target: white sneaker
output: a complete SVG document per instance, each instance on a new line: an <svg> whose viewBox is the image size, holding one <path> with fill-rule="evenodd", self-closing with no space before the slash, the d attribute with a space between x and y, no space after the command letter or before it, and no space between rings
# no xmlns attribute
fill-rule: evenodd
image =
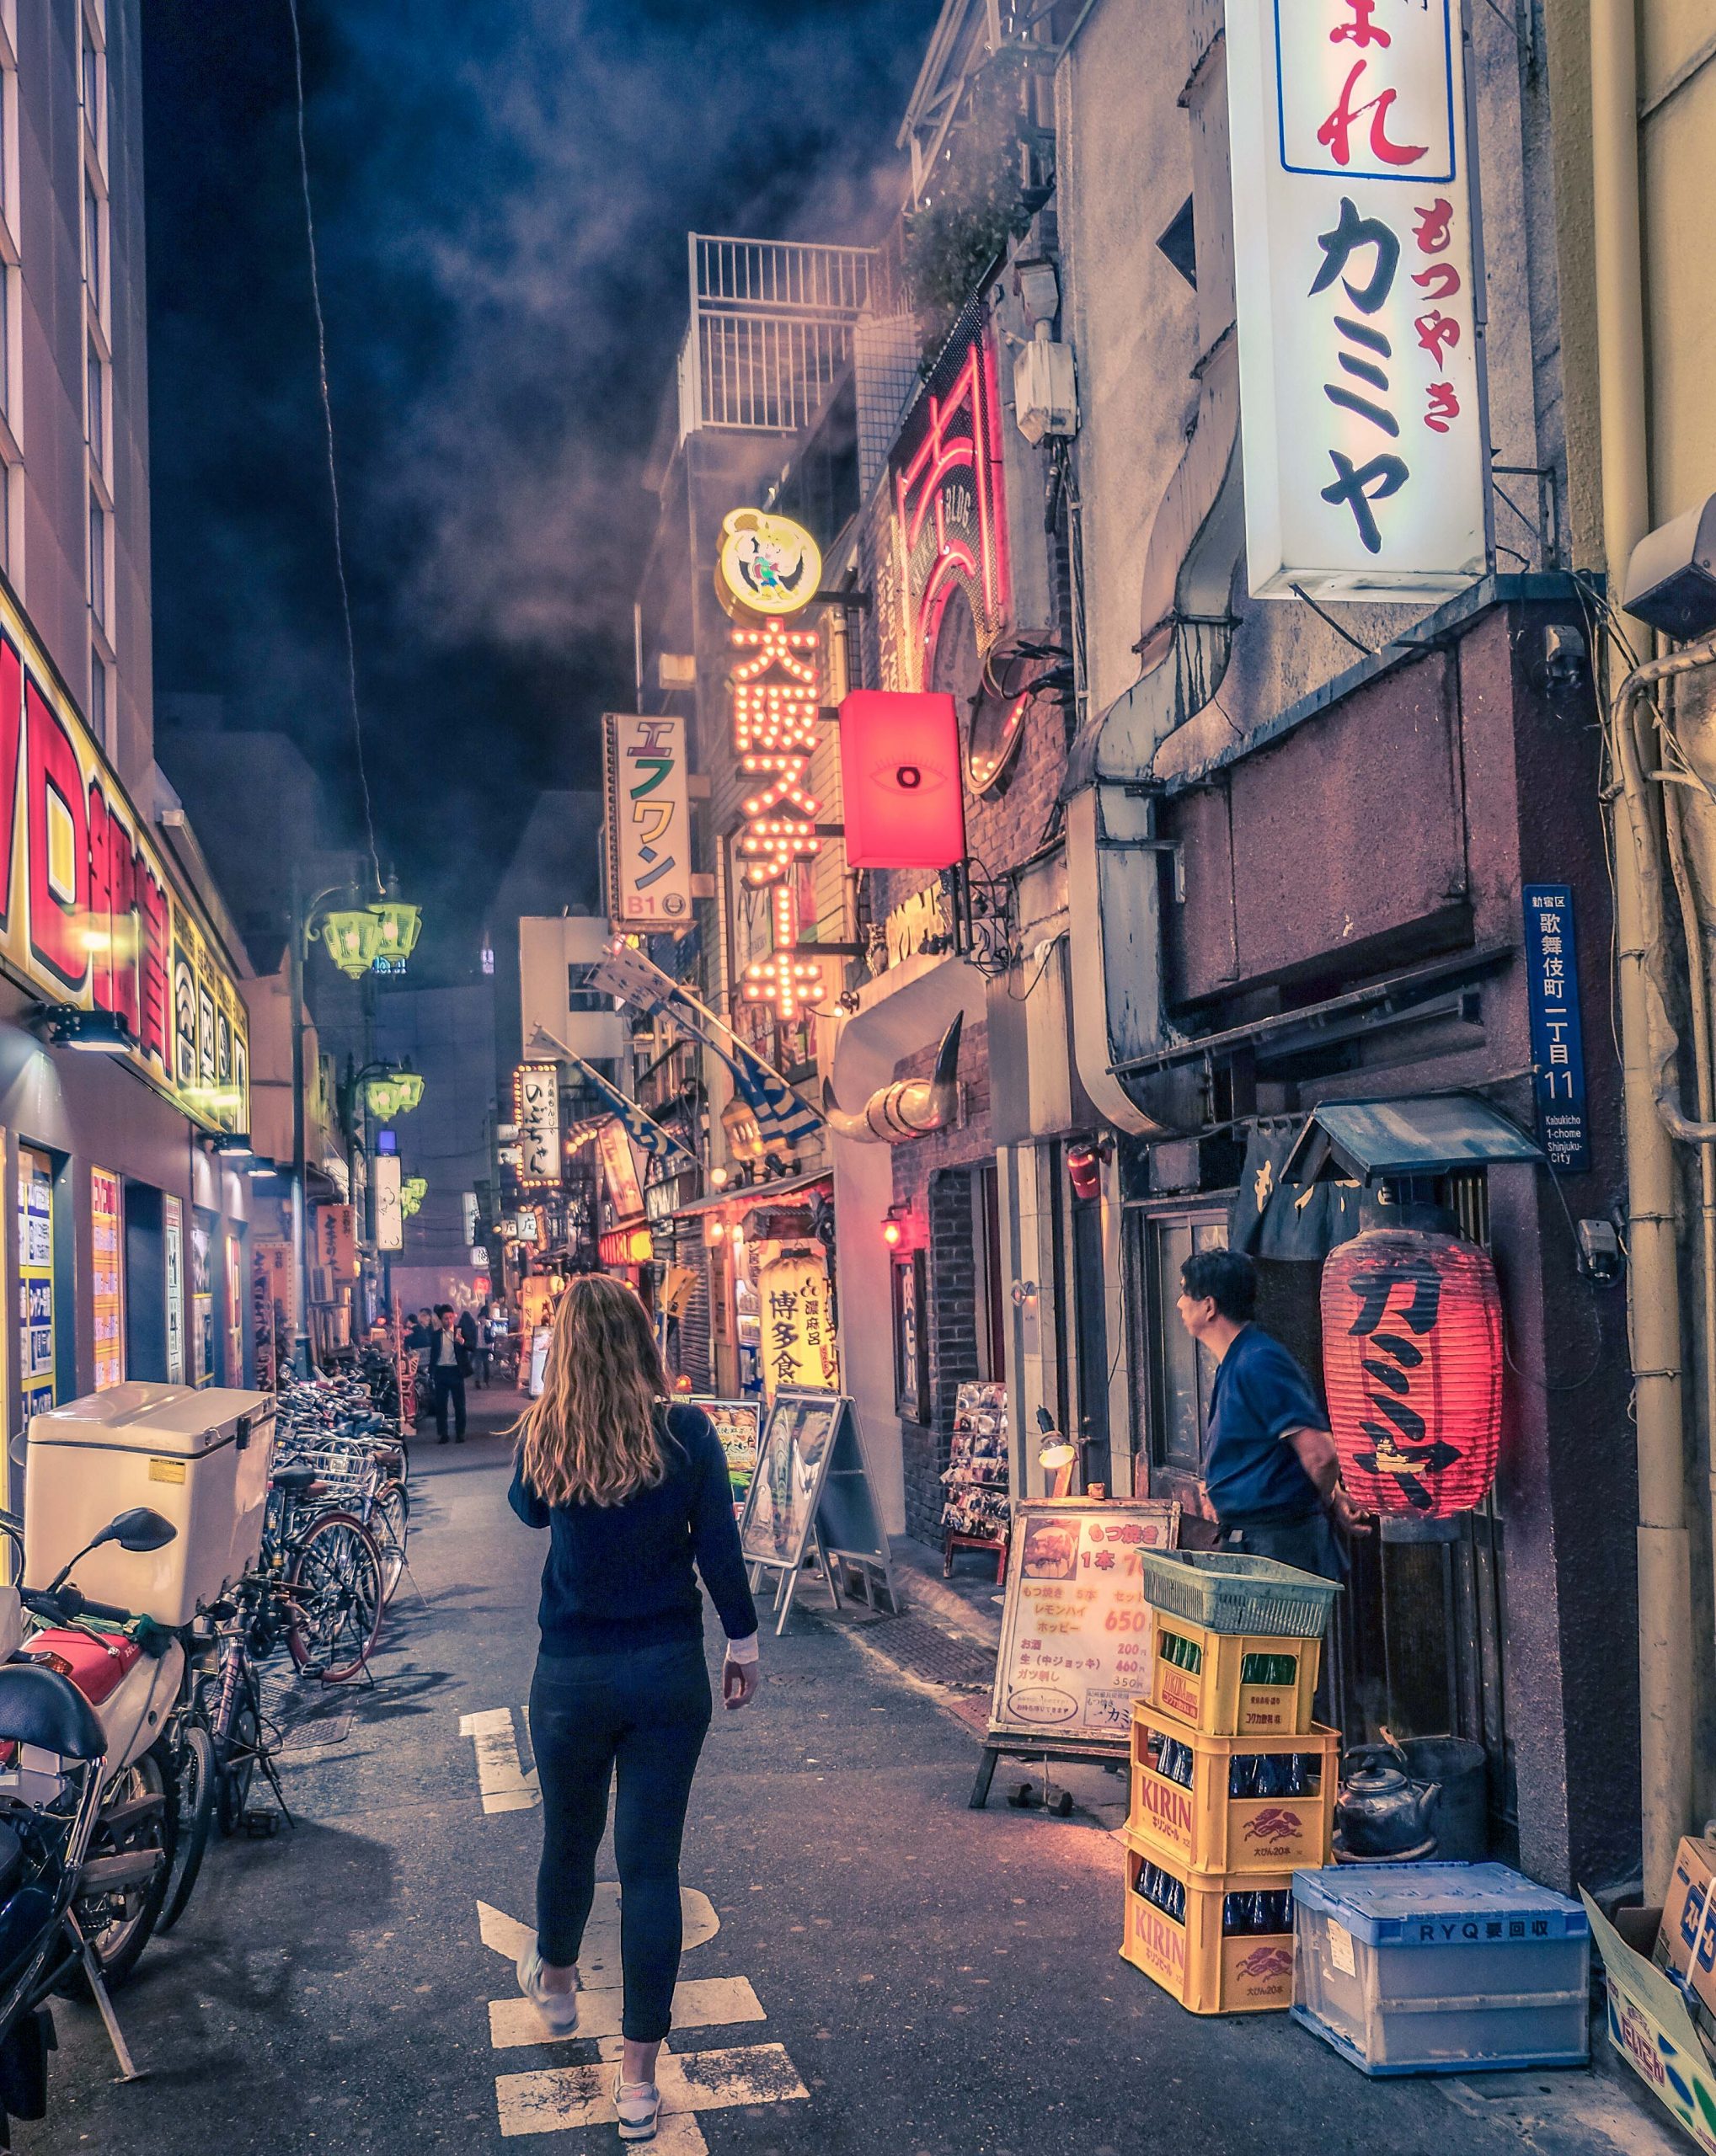
<svg viewBox="0 0 1716 2156"><path fill-rule="evenodd" d="M575 1972L572 1991L564 1993L548 1992L543 1984L543 1961L537 1945L533 1942L521 1956L516 1967L521 1993L533 2004L552 2036L565 2036L575 2031L579 2018L578 1980Z"/></svg>
<svg viewBox="0 0 1716 2156"><path fill-rule="evenodd" d="M617 2116L619 2137L623 2142L636 2143L652 2140L656 2137L661 2100L659 2090L654 2083L627 2084L617 2072L613 2089L613 2100Z"/></svg>

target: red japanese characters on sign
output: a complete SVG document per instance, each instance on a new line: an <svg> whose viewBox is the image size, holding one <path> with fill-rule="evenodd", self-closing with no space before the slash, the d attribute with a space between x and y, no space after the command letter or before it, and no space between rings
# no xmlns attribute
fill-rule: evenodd
<svg viewBox="0 0 1716 2156"><path fill-rule="evenodd" d="M1238 304L1250 584L1254 595L1287 595L1297 588L1336 598L1458 590L1483 572L1488 526L1460 20L1452 0L1304 0L1290 11L1268 0L1231 0L1228 19Z"/></svg>

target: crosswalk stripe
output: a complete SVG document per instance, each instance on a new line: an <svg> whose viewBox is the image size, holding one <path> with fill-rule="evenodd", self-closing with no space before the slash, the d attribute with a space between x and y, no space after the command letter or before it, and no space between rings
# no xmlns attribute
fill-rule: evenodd
<svg viewBox="0 0 1716 2156"><path fill-rule="evenodd" d="M621 2029L623 1993L619 1988L585 1989L580 1994L578 2029L564 2036L550 2036L535 2006L521 1996L493 2001L489 2004L492 2048L501 2049L617 2036ZM750 1982L740 1977L682 1980L675 1989L673 2019L676 2030L709 2027L766 2020L765 2012Z"/></svg>
<svg viewBox="0 0 1716 2156"><path fill-rule="evenodd" d="M687 2113L808 2099L809 2093L782 2045L768 2044L661 2057L656 2071L664 2119ZM612 2068L605 2062L496 2077L500 2132L505 2137L610 2123L617 2118L611 2096Z"/></svg>
<svg viewBox="0 0 1716 2156"><path fill-rule="evenodd" d="M538 1778L534 1770L527 1775L522 1769L512 1711L504 1708L464 1715L461 1719L461 1734L473 1739L478 1782L485 1814L537 1808L541 1801Z"/></svg>

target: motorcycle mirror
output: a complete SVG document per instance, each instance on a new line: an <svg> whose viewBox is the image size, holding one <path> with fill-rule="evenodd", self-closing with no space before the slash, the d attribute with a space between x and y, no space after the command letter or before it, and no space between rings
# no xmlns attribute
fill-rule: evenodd
<svg viewBox="0 0 1716 2156"><path fill-rule="evenodd" d="M148 1553L163 1547L177 1538L177 1528L159 1513L148 1508L135 1508L116 1517L97 1540L97 1545L110 1540L116 1540L124 1550L134 1553Z"/></svg>
<svg viewBox="0 0 1716 2156"><path fill-rule="evenodd" d="M12 1463L20 1467L27 1467L29 1443L26 1431L20 1431L11 1438L8 1447L8 1454Z"/></svg>

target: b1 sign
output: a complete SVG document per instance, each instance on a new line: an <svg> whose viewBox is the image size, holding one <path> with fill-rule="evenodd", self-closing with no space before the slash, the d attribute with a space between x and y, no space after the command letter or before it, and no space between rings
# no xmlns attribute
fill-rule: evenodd
<svg viewBox="0 0 1716 2156"><path fill-rule="evenodd" d="M615 928L628 931L683 930L692 926L692 862L686 722L677 717L608 713L604 719L610 919Z"/></svg>
<svg viewBox="0 0 1716 2156"><path fill-rule="evenodd" d="M1294 585L1323 598L1385 600L1462 590L1486 571L1489 515L1459 0L1227 0L1238 328L1249 588L1254 597L1291 595Z"/></svg>

